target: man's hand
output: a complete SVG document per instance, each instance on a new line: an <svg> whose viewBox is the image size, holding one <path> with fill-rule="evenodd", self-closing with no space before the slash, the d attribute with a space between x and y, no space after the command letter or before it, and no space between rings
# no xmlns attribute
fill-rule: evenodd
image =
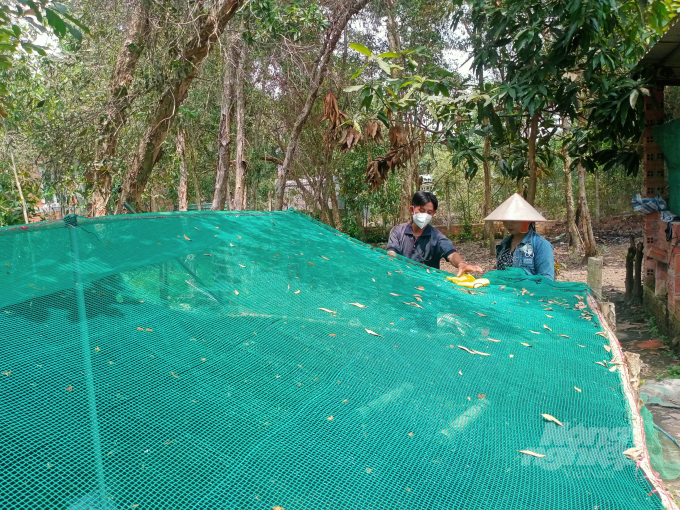
<svg viewBox="0 0 680 510"><path fill-rule="evenodd" d="M461 261L458 265L458 269L457 276L461 276L463 274L467 272L477 272L481 273L484 271L481 267L469 264Z"/></svg>
<svg viewBox="0 0 680 510"><path fill-rule="evenodd" d="M396 257L397 255L397 253L396 252L392 250L388 250L387 253L388 256L392 257Z"/></svg>

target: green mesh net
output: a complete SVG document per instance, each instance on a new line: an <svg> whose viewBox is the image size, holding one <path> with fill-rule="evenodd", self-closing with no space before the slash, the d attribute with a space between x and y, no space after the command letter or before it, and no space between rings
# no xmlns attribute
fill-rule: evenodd
<svg viewBox="0 0 680 510"><path fill-rule="evenodd" d="M658 509L662 503L643 473L621 453L632 446L631 416L618 372L596 363L611 359L595 317L582 304L587 288L579 284L558 284L512 271L488 273L492 284L476 291L453 286L442 273L375 250L291 210L277 213L174 213L89 219L69 217L64 221L0 230L0 330L3 336L0 376L0 508L127 509L324 509ZM562 425L543 419L542 414L554 416Z"/></svg>
<svg viewBox="0 0 680 510"><path fill-rule="evenodd" d="M653 127L654 139L660 147L663 152L668 168L668 174L669 198L668 209L676 215L680 215L680 118L667 123Z"/></svg>

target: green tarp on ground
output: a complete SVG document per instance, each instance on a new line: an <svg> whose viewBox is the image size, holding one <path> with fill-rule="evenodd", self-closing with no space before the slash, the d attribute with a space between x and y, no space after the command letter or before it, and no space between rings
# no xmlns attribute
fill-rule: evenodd
<svg viewBox="0 0 680 510"><path fill-rule="evenodd" d="M587 288L580 284L558 284L512 271L490 273L491 286L474 291L453 286L444 273L385 255L291 210L278 213L174 213L89 219L69 217L64 221L0 230L0 334L0 508L127 509L400 509L633 510L662 508L661 501L640 469L622 453L633 445L631 415L619 373L603 365L611 359L597 319L583 305ZM554 416L562 425L543 419L542 414ZM545 457L521 454L522 449Z"/></svg>

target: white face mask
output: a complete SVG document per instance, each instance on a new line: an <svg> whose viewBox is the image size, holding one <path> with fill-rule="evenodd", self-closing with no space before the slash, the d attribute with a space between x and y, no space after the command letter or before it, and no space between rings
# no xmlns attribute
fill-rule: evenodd
<svg viewBox="0 0 680 510"><path fill-rule="evenodd" d="M429 224L432 219L432 216L426 213L417 213L413 214L413 220L419 228L423 229L425 226Z"/></svg>

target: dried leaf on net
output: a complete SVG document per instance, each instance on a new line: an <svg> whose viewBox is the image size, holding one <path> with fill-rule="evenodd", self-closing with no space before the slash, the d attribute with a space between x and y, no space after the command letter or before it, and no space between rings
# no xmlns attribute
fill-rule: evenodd
<svg viewBox="0 0 680 510"><path fill-rule="evenodd" d="M367 140L371 140L377 144L383 144L383 139L381 131L382 122L375 120L370 120L365 123L364 128L364 134Z"/></svg>
<svg viewBox="0 0 680 510"><path fill-rule="evenodd" d="M545 455L536 453L532 451L528 450L519 450L518 452L522 453L526 455L529 455L534 457L541 458L545 457Z"/></svg>
<svg viewBox="0 0 680 510"><path fill-rule="evenodd" d="M555 423L558 425L563 427L564 425L557 419L551 415L547 414L542 414L542 416L545 420L554 422Z"/></svg>

